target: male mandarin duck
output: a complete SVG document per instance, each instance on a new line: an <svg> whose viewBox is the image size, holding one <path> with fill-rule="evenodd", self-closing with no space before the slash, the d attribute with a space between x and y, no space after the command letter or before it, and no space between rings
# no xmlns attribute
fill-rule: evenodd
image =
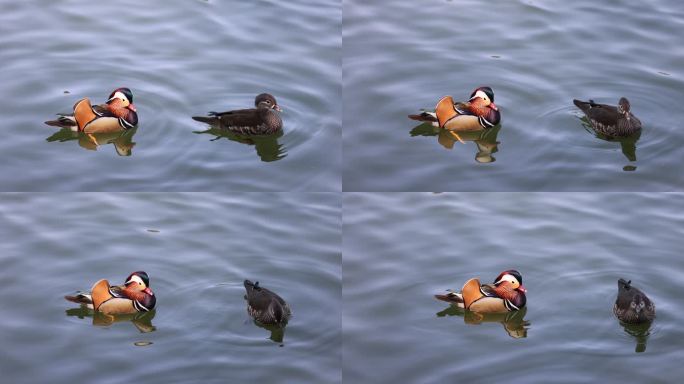
<svg viewBox="0 0 684 384"><path fill-rule="evenodd" d="M66 300L85 305L95 310L109 315L126 314L133 314L139 312L147 312L153 309L156 303L156 298L149 286L149 278L146 272L142 271L137 271L130 274L123 285L119 286L110 286L109 282L104 279L100 280L93 285L91 292L85 293L78 293L74 296L65 296Z"/></svg>
<svg viewBox="0 0 684 384"><path fill-rule="evenodd" d="M598 104L591 100L586 102L575 99L573 101L576 106L584 112L590 122L592 127L597 133L609 136L620 137L629 136L641 130L642 126L640 120L633 115L630 110L631 109L629 101L624 96L620 99L617 107L605 104Z"/></svg>
<svg viewBox="0 0 684 384"><path fill-rule="evenodd" d="M495 280L493 284L487 284L481 285L477 278L473 278L467 281L464 285L461 292L456 292L450 291L446 294L434 295L437 299L449 302L457 306L474 312L485 313L501 313L511 311L518 310L524 307L526 303L526 290L522 284L522 276L517 270L507 270L500 273Z"/></svg>
<svg viewBox="0 0 684 384"><path fill-rule="evenodd" d="M255 101L256 108L235 110L222 112L209 111L209 116L196 116L192 117L194 120L214 125L240 135L269 135L278 132L282 127L282 120L279 114L281 110L274 97L267 93L263 93L256 96Z"/></svg>
<svg viewBox="0 0 684 384"><path fill-rule="evenodd" d="M63 114L56 120L44 122L48 125L61 127L83 132L90 134L95 133L104 133L117 132L133 128L138 124L138 118L136 108L133 102L133 96L130 88L117 88L110 94L108 99L105 104L97 105L91 105L90 101L87 97L80 100L75 104L71 115Z"/></svg>
<svg viewBox="0 0 684 384"><path fill-rule="evenodd" d="M627 281L621 278L618 281L618 294L613 309L615 316L622 322L631 324L651 322L655 317L655 306L651 300L641 291L631 285L631 280Z"/></svg>
<svg viewBox="0 0 684 384"><path fill-rule="evenodd" d="M277 294L265 288L259 286L259 282L253 283L249 280L245 280L244 285L246 292L245 298L248 303L247 310L250 316L260 323L270 325L276 325L285 326L291 315L291 311L287 303Z"/></svg>
<svg viewBox="0 0 684 384"><path fill-rule="evenodd" d="M442 128L452 131L471 131L491 128L498 124L501 119L499 109L494 103L494 94L492 89L486 85L475 89L470 95L470 99L466 102L455 102L451 96L445 96L438 102L435 108L435 112L424 112L418 115L409 115L409 118L420 121L430 122Z"/></svg>

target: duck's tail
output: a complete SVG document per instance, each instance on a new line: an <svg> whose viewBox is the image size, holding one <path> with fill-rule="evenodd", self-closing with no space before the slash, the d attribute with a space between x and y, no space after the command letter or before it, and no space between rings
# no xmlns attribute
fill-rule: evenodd
<svg viewBox="0 0 684 384"><path fill-rule="evenodd" d="M436 294L435 297L439 300L444 301L461 308L464 308L464 303L462 295L460 293L452 292L454 291L450 291L445 294Z"/></svg>
<svg viewBox="0 0 684 384"><path fill-rule="evenodd" d="M594 103L593 100L591 100L587 102L576 99L573 100L574 105L584 112L585 112L591 108Z"/></svg>
<svg viewBox="0 0 684 384"><path fill-rule="evenodd" d="M425 122L432 122L437 123L438 121L437 117L436 117L435 113L425 111L419 114L408 115L408 118L413 120Z"/></svg>
<svg viewBox="0 0 684 384"><path fill-rule="evenodd" d="M68 128L77 129L77 124L73 116L69 115L59 115L59 117L55 120L45 121L46 125L58 127L63 128Z"/></svg>
<svg viewBox="0 0 684 384"><path fill-rule="evenodd" d="M218 123L218 118L215 116L193 116L192 118L193 120L205 123L212 125Z"/></svg>
<svg viewBox="0 0 684 384"><path fill-rule="evenodd" d="M80 304L88 305L92 305L93 301L92 300L92 296L89 294L81 292L77 292L77 294L73 296L69 295L65 296L65 299L72 302Z"/></svg>

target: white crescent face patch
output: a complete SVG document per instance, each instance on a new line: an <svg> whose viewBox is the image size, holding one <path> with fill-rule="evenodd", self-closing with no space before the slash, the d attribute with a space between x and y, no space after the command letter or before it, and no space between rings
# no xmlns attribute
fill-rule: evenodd
<svg viewBox="0 0 684 384"><path fill-rule="evenodd" d="M122 100L126 106L127 105L131 103L130 102L128 99L122 92L118 91L114 93L114 95L108 100L118 99Z"/></svg>
<svg viewBox="0 0 684 384"><path fill-rule="evenodd" d="M478 98L478 97L485 101L489 101L489 98L485 92L479 89L471 99L472 101L474 98Z"/></svg>
<svg viewBox="0 0 684 384"><path fill-rule="evenodd" d="M144 282L139 276L135 275L133 275L129 280L125 282L125 285L128 285L130 283L137 283L141 288L142 289L146 288L146 286Z"/></svg>
<svg viewBox="0 0 684 384"><path fill-rule="evenodd" d="M494 284L498 284L505 281L510 283L514 286L519 286L520 284L517 279L513 275L509 274L505 274Z"/></svg>

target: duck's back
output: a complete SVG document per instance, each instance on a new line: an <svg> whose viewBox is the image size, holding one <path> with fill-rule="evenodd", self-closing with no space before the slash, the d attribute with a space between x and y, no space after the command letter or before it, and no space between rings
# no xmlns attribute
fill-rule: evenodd
<svg viewBox="0 0 684 384"><path fill-rule="evenodd" d="M253 284L248 280L244 282L247 294L246 297L248 304L248 313L256 320L264 324L282 324L287 322L291 314L288 304L277 294L265 288L258 286L258 282Z"/></svg>
<svg viewBox="0 0 684 384"><path fill-rule="evenodd" d="M219 116L220 126L232 132L245 135L260 135L276 133L282 126L282 121L279 115L270 109L261 108L259 109L243 110Z"/></svg>

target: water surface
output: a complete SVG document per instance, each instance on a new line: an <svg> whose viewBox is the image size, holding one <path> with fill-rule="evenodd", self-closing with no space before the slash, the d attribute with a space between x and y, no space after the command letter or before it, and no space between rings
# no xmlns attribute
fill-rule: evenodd
<svg viewBox="0 0 684 384"><path fill-rule="evenodd" d="M288 191L293 190L340 191L341 141L341 3L337 1L183 1L49 2L30 0L4 3L0 19L4 32L0 38L0 92L4 95L0 113L3 118L2 160L0 167L3 191ZM95 103L103 103L112 90L123 85L132 89L140 120L137 131L128 137L98 138L99 147L83 136L58 131L42 124L60 112L69 112L76 100L87 96ZM274 94L283 109L284 130L280 137L254 140L229 137L211 141L216 135L196 134L210 127L192 120L190 116L253 106L254 97L263 91Z"/></svg>
<svg viewBox="0 0 684 384"><path fill-rule="evenodd" d="M397 0L370 2L351 0L344 3L344 76L344 189L351 191L435 191L604 190L680 190L684 179L678 163L684 157L682 115L677 101L684 99L684 74L681 60L684 56L680 36L684 35L684 9L678 0L657 0L646 5L623 0L603 1L535 1L523 0L500 2L431 0L417 4ZM456 100L466 100L474 88L484 85L492 86L502 114L501 127L495 142L497 151L483 158L481 145L470 140L445 146L443 140L414 134L416 124L406 117L422 108L432 108L443 95L453 95ZM602 140L582 127L581 112L571 103L574 98L614 104L624 95L645 127L639 139L624 151L620 142Z"/></svg>
<svg viewBox="0 0 684 384"><path fill-rule="evenodd" d="M383 383L410 382L422 383L469 382L574 383L677 382L684 372L681 363L684 283L680 277L684 267L680 246L684 235L684 194L610 194L423 193L353 194L344 195L343 373L345 381ZM459 289L472 276L490 283L502 270L519 269L528 292L527 312L511 316L477 316L450 308L448 304L434 299L433 295L450 288ZM655 302L658 316L649 329L623 328L612 314L619 277L629 278Z"/></svg>
<svg viewBox="0 0 684 384"><path fill-rule="evenodd" d="M336 194L292 194L254 193L225 196L213 194L140 194L6 195L0 197L0 286L0 305L4 310L0 322L0 370L6 383L78 383L86 378L89 383L222 383L273 382L328 383L341 382L341 277L340 196ZM87 289L101 277L121 285L127 275L135 270L146 270L157 299L157 308L145 316L118 317L114 323L103 316L93 316L62 297L77 290ZM256 325L247 315L243 279L255 281L281 295L292 307L293 316L285 330L265 329Z"/></svg>

